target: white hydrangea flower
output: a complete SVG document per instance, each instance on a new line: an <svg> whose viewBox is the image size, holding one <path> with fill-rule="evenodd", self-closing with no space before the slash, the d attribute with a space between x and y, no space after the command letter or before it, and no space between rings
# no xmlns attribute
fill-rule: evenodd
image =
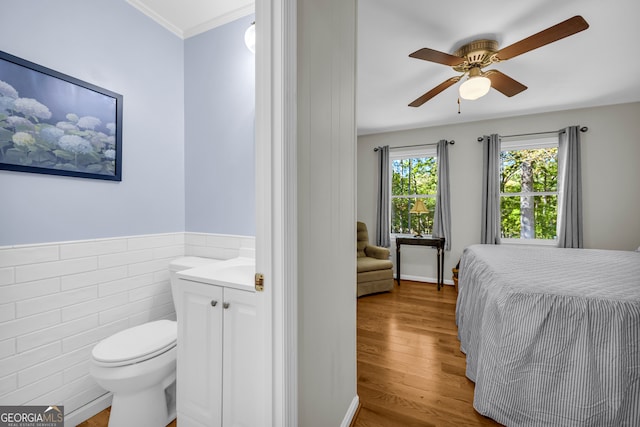
<svg viewBox="0 0 640 427"><path fill-rule="evenodd" d="M13 110L14 106L14 99L10 97L4 96L0 96L0 112L3 111L10 112Z"/></svg>
<svg viewBox="0 0 640 427"><path fill-rule="evenodd" d="M66 116L67 120L70 122L74 123L78 122L79 118L76 114L72 113L68 113Z"/></svg>
<svg viewBox="0 0 640 427"><path fill-rule="evenodd" d="M9 84L1 80L0 81L0 95L14 99L17 99L19 96L17 91Z"/></svg>
<svg viewBox="0 0 640 427"><path fill-rule="evenodd" d="M105 150L103 157L110 160L114 160L116 157L116 151L112 149L108 149L110 150Z"/></svg>
<svg viewBox="0 0 640 427"><path fill-rule="evenodd" d="M109 130L111 135L114 135L116 130L116 124L114 123L107 123L106 126L107 129Z"/></svg>
<svg viewBox="0 0 640 427"><path fill-rule="evenodd" d="M84 153L88 153L93 151L93 147L88 141L81 137L76 135L63 135L58 141L58 145L65 150L77 154Z"/></svg>
<svg viewBox="0 0 640 427"><path fill-rule="evenodd" d="M36 128L35 127L33 123L23 117L17 116L11 116L6 119L9 124L14 127L14 128L19 126L21 127L25 127L32 130Z"/></svg>
<svg viewBox="0 0 640 427"><path fill-rule="evenodd" d="M101 125L101 120L95 117L89 116L85 116L80 118L77 122L77 126L80 128L94 130L96 127Z"/></svg>
<svg viewBox="0 0 640 427"><path fill-rule="evenodd" d="M27 146L32 145L36 142L35 141L34 137L30 134L25 132L17 132L12 136L12 140L16 146Z"/></svg>
<svg viewBox="0 0 640 427"><path fill-rule="evenodd" d="M17 98L14 103L14 107L15 111L21 112L28 117L36 117L42 119L50 119L52 114L47 107L36 100L31 98Z"/></svg>
<svg viewBox="0 0 640 427"><path fill-rule="evenodd" d="M40 131L40 137L45 141L51 144L57 144L59 139L64 135L64 130L54 127L46 127Z"/></svg>
<svg viewBox="0 0 640 427"><path fill-rule="evenodd" d="M56 127L63 130L64 131L71 131L78 130L77 125L76 127L73 123L67 122L58 122L56 125Z"/></svg>

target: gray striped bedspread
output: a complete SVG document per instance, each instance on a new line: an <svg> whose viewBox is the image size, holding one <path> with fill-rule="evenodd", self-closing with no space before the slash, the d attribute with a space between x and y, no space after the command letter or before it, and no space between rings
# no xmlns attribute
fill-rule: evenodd
<svg viewBox="0 0 640 427"><path fill-rule="evenodd" d="M477 411L507 426L640 426L640 252L503 245L474 245L465 249L461 259L456 317L461 348L467 359L466 376L475 382L474 406Z"/></svg>

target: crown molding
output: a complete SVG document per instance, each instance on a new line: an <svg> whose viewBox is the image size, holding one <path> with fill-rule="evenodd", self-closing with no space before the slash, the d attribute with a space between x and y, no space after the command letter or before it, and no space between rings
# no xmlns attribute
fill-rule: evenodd
<svg viewBox="0 0 640 427"><path fill-rule="evenodd" d="M163 27L182 39L186 39L223 25L245 16L255 13L255 1L244 6L227 12L221 15L214 17L196 25L188 28L182 28L176 25L147 5L141 0L125 0L132 6L150 18Z"/></svg>

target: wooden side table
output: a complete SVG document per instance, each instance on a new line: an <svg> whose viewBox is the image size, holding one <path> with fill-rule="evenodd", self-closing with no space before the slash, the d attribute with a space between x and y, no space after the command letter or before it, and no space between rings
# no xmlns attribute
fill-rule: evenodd
<svg viewBox="0 0 640 427"><path fill-rule="evenodd" d="M445 238L429 236L425 237L396 237L396 247L397 273L396 278L398 285L400 285L401 269L401 245L414 245L434 247L436 248L437 256L437 291L444 285L443 281L444 271L444 252Z"/></svg>

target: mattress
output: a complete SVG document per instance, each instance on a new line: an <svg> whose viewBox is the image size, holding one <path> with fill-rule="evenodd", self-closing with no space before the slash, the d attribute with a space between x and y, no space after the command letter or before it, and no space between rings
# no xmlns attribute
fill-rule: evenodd
<svg viewBox="0 0 640 427"><path fill-rule="evenodd" d="M466 376L475 382L474 406L478 412L508 426L640 426L640 252L559 248L505 245L474 245L465 249L460 264L456 319L461 349L467 356Z"/></svg>

